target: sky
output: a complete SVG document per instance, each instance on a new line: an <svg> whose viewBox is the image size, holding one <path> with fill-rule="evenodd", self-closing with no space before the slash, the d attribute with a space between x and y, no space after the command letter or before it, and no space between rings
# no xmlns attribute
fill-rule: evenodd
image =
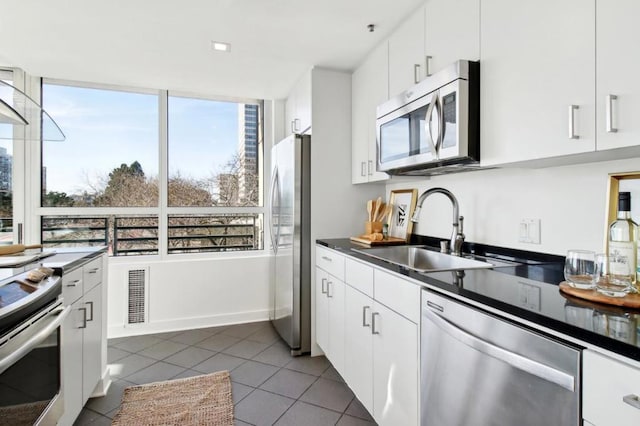
<svg viewBox="0 0 640 426"><path fill-rule="evenodd" d="M43 142L43 163L46 168L47 190L73 194L91 190L91 186L99 185L109 172L123 163L130 164L138 160L147 176L157 176L159 164L158 138L159 116L157 95L82 88L45 84L43 88L43 107L56 121L67 137L63 142ZM184 177L205 178L216 172L238 151L238 107L236 103L169 97L169 175L178 172Z"/></svg>

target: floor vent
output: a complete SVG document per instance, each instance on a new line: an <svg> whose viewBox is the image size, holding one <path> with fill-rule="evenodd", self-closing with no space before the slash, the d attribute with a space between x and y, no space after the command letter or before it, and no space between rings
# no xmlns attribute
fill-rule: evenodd
<svg viewBox="0 0 640 426"><path fill-rule="evenodd" d="M146 295L147 285L147 269L134 269L128 271L128 324L137 324L146 322L146 313L147 299Z"/></svg>

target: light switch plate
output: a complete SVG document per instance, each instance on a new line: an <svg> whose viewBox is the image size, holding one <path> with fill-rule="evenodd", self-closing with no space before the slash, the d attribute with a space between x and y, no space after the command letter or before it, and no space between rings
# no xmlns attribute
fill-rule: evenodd
<svg viewBox="0 0 640 426"><path fill-rule="evenodd" d="M519 229L519 236L518 241L520 242L534 244L540 244L541 242L540 230L541 226L541 220L536 218L524 218L520 220Z"/></svg>

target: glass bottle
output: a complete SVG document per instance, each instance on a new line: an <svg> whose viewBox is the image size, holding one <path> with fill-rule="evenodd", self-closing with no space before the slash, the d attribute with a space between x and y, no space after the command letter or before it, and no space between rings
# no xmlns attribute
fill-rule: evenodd
<svg viewBox="0 0 640 426"><path fill-rule="evenodd" d="M618 210L617 219L609 226L609 244L610 268L613 280L631 286L635 286L636 282L638 225L631 218L631 196L630 192L620 192L618 198Z"/></svg>

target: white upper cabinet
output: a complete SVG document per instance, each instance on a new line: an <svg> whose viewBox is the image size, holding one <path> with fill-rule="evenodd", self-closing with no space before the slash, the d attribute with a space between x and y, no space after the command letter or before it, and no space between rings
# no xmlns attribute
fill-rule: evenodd
<svg viewBox="0 0 640 426"><path fill-rule="evenodd" d="M287 98L285 106L285 131L287 135L294 134L304 134L311 133L311 112L312 71L308 70L296 84Z"/></svg>
<svg viewBox="0 0 640 426"><path fill-rule="evenodd" d="M432 74L461 59L478 61L480 57L480 0L427 0L425 14L425 54L427 58L426 67L426 74Z"/></svg>
<svg viewBox="0 0 640 426"><path fill-rule="evenodd" d="M389 52L389 97L392 97L404 91L424 78L426 65L425 48L425 8L422 6L412 14L396 30L390 37L388 42Z"/></svg>
<svg viewBox="0 0 640 426"><path fill-rule="evenodd" d="M640 80L638 76L640 69L640 58L635 47L630 47L629 43L634 43L640 39L640 27L637 22L640 15L640 3L636 0L609 0L596 2L596 44L597 59L596 61L597 149L601 150L640 145Z"/></svg>
<svg viewBox="0 0 640 426"><path fill-rule="evenodd" d="M595 111L594 98L595 76L595 0L544 0L536 1L482 0L481 8L481 165L490 166L595 151Z"/></svg>
<svg viewBox="0 0 640 426"><path fill-rule="evenodd" d="M376 140L376 109L378 105L388 99L388 51L386 43L379 46L370 54L359 68L352 74L352 183L365 183L389 179L388 174L376 171L376 157L377 153Z"/></svg>

